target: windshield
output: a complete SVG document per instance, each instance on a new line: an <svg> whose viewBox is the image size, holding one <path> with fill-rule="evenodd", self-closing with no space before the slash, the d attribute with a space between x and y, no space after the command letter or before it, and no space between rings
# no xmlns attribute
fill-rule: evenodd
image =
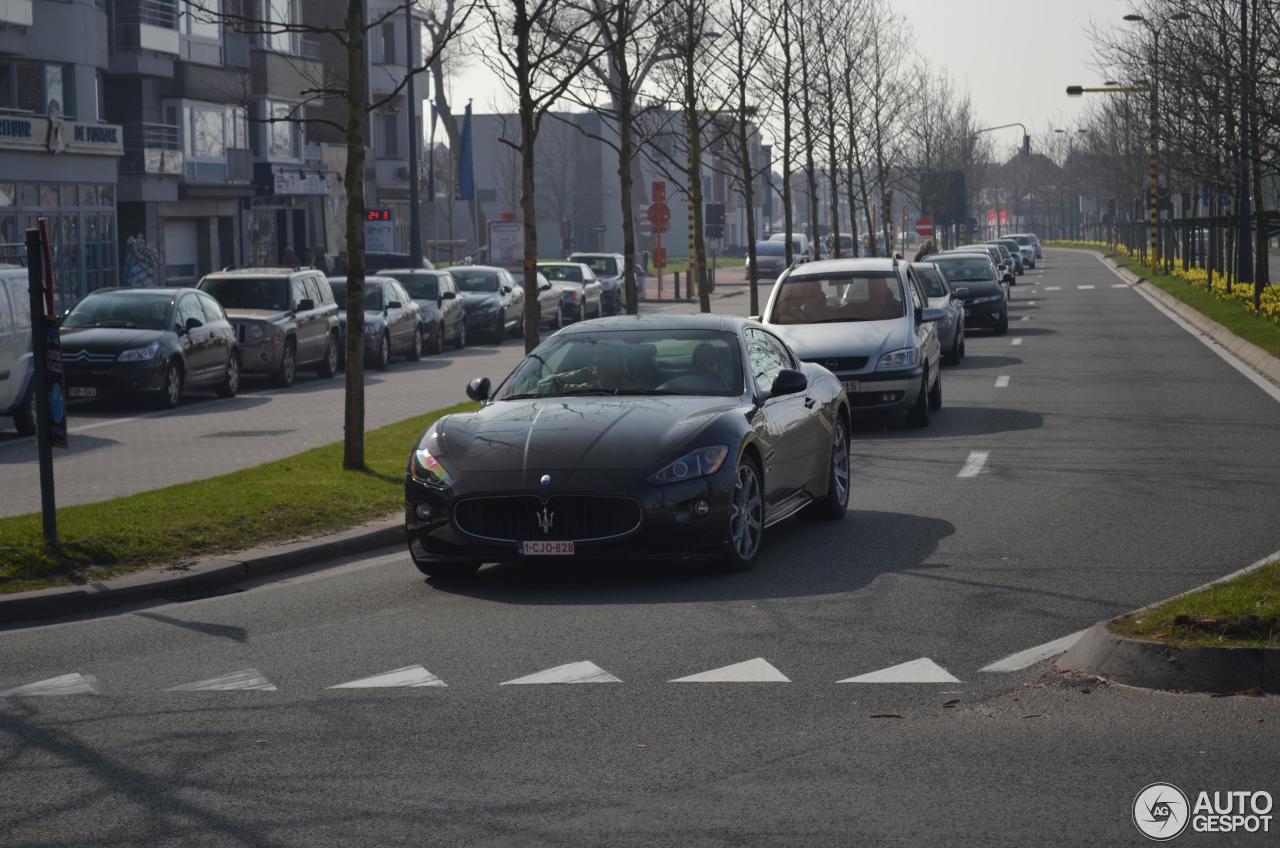
<svg viewBox="0 0 1280 848"><path fill-rule="evenodd" d="M617 261L611 257L578 257L577 260L587 265L598 276L615 276L620 274Z"/></svg>
<svg viewBox="0 0 1280 848"><path fill-rule="evenodd" d="M1013 239L1021 246L1031 246L1031 241L1028 237L1024 236L1014 236Z"/></svg>
<svg viewBox="0 0 1280 848"><path fill-rule="evenodd" d="M467 292L499 292L499 276L496 271L460 268L451 270L451 274L454 278L460 291Z"/></svg>
<svg viewBox="0 0 1280 848"><path fill-rule="evenodd" d="M799 324L888 320L905 316L905 306L900 282L892 271L832 275L827 277L793 277L781 283L769 321L774 324Z"/></svg>
<svg viewBox="0 0 1280 848"><path fill-rule="evenodd" d="M994 280L989 261L979 257L950 257L942 256L933 260L941 269L950 283L969 282L990 282Z"/></svg>
<svg viewBox="0 0 1280 848"><path fill-rule="evenodd" d="M439 292L437 279L434 275L422 274L386 274L401 283L412 299L419 300L438 300Z"/></svg>
<svg viewBox="0 0 1280 848"><path fill-rule="evenodd" d="M200 284L199 288L211 295L226 309L259 309L275 311L284 311L289 309L289 299L288 280L284 278L273 278L225 277L206 279Z"/></svg>
<svg viewBox="0 0 1280 848"><path fill-rule="evenodd" d="M104 327L161 330L169 328L174 298L169 294L102 293L89 295L74 306L61 323L61 327Z"/></svg>
<svg viewBox="0 0 1280 848"><path fill-rule="evenodd" d="M537 268L546 278L552 281L560 281L583 282L583 277L582 269L574 265L542 265Z"/></svg>
<svg viewBox="0 0 1280 848"><path fill-rule="evenodd" d="M923 286L928 297L933 298L946 296L947 292L937 268L916 266L915 271Z"/></svg>
<svg viewBox="0 0 1280 848"><path fill-rule="evenodd" d="M780 256L785 254L785 242L772 241L757 242L756 249L757 255L764 255L768 256L773 255Z"/></svg>
<svg viewBox="0 0 1280 848"><path fill-rule="evenodd" d="M734 334L710 330L647 330L583 333L554 337L520 364L496 394L497 400L576 395L649 395L738 396L743 386L738 340Z"/></svg>
<svg viewBox="0 0 1280 848"><path fill-rule="evenodd" d="M382 285L366 282L364 293L364 308L368 311L381 311L383 307L382 300ZM346 312L347 285L345 280L336 281L330 278L330 285L336 301L342 311Z"/></svg>

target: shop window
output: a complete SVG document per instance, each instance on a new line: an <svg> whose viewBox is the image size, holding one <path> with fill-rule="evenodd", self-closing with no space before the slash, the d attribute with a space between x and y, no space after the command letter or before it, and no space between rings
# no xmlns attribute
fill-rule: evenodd
<svg viewBox="0 0 1280 848"><path fill-rule="evenodd" d="M39 207L42 209L55 209L59 207L59 202L58 187L55 185L44 184L40 186L40 198Z"/></svg>
<svg viewBox="0 0 1280 848"><path fill-rule="evenodd" d="M0 183L0 207L8 207L15 206L17 202L17 187L15 183Z"/></svg>
<svg viewBox="0 0 1280 848"><path fill-rule="evenodd" d="M44 68L40 63L30 62L17 62L13 64L14 70L16 94L16 107L21 110L37 114L44 114L47 103L44 98Z"/></svg>

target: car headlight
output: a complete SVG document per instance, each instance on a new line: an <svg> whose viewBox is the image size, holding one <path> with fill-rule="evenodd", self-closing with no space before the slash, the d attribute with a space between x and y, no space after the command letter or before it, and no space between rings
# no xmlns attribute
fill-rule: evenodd
<svg viewBox="0 0 1280 848"><path fill-rule="evenodd" d="M127 350L118 355L117 361L122 362L138 362L149 361L155 358L160 346L158 340L144 347Z"/></svg>
<svg viewBox="0 0 1280 848"><path fill-rule="evenodd" d="M917 350L913 348L906 348L893 351L883 354L880 358L876 370L887 370L912 368L917 365L918 357Z"/></svg>
<svg viewBox="0 0 1280 848"><path fill-rule="evenodd" d="M411 456L409 466L409 473L413 479L436 487L447 487L452 485L455 481L451 474L445 468L426 448L417 448Z"/></svg>
<svg viewBox="0 0 1280 848"><path fill-rule="evenodd" d="M663 485L711 475L718 471L728 454L728 447L721 445L700 448L685 454L649 477L648 481L654 484Z"/></svg>
<svg viewBox="0 0 1280 848"><path fill-rule="evenodd" d="M261 324L254 324L247 327L246 332L248 340L252 342L260 342L264 337L264 330Z"/></svg>
<svg viewBox="0 0 1280 848"><path fill-rule="evenodd" d="M972 298L967 301L967 304L974 305L991 302L995 302L1003 299L1003 295L992 295L990 296L985 296L976 298Z"/></svg>

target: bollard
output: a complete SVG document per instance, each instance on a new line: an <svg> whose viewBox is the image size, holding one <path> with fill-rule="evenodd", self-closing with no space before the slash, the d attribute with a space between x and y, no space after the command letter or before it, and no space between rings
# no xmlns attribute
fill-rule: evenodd
<svg viewBox="0 0 1280 848"><path fill-rule="evenodd" d="M680 271L675 271L673 277L673 300L680 300Z"/></svg>

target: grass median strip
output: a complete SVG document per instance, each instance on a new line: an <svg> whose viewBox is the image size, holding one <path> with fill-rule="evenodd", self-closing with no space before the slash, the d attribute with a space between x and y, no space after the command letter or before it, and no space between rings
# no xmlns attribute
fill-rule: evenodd
<svg viewBox="0 0 1280 848"><path fill-rule="evenodd" d="M1280 647L1280 558L1239 577L1163 603L1149 609L1126 615L1110 623L1110 630L1123 636L1167 642L1182 648L1207 647Z"/></svg>
<svg viewBox="0 0 1280 848"><path fill-rule="evenodd" d="M199 481L186 483L100 502L62 508L57 512L61 547L55 554L43 545L40 514L0 518L0 594L81 583L151 566L246 549L265 542L282 541L339 530L394 513L403 503L404 470L413 443L430 422L444 415L476 408L468 403L425 414L366 432L366 471L343 471L341 442L326 445L280 460ZM199 454L193 451L190 461L200 462Z"/></svg>

